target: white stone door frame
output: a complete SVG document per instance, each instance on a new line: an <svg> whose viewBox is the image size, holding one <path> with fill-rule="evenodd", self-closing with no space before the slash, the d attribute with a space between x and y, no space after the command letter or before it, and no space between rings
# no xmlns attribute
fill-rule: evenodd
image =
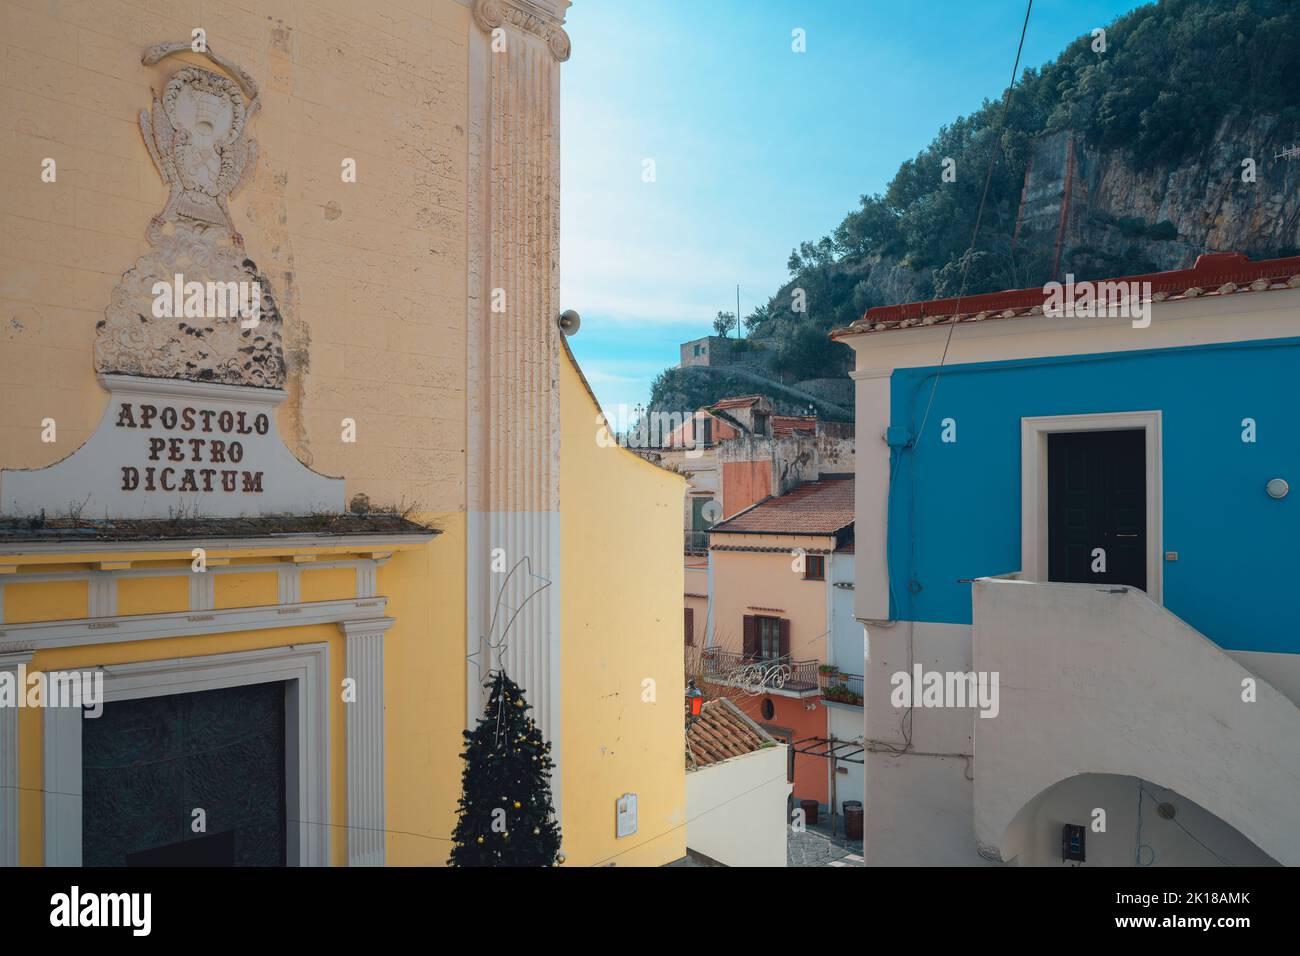
<svg viewBox="0 0 1300 956"><path fill-rule="evenodd" d="M185 693L286 680L286 808L290 818L286 831L286 860L289 866L328 866L331 842L328 703L329 651L326 642L221 654L105 666L104 701L109 702ZM82 862L82 708L47 708L44 714L44 860L45 866L80 866Z"/></svg>
<svg viewBox="0 0 1300 956"><path fill-rule="evenodd" d="M1031 417L1021 418L1021 572L1026 580L1048 581L1048 498L1047 489L1048 435L1056 433L1126 430L1143 430L1145 437L1145 482L1147 573L1147 595L1163 607L1163 496L1162 413L1158 410L1146 411Z"/></svg>
<svg viewBox="0 0 1300 956"><path fill-rule="evenodd" d="M18 749L19 745L19 708L4 706L0 708L0 867L13 867L19 865L20 829L20 801ZM8 672L6 678L15 682L15 693L26 694L26 688L17 686L18 668L28 666L35 653L30 650L0 653L0 672Z"/></svg>

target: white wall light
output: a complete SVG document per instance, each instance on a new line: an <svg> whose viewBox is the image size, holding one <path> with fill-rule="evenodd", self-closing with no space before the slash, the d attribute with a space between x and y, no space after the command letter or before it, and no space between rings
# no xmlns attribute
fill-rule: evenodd
<svg viewBox="0 0 1300 956"><path fill-rule="evenodd" d="M1286 497L1289 492L1289 484L1284 478L1273 478L1268 481L1266 487L1266 492L1271 498L1280 499Z"/></svg>

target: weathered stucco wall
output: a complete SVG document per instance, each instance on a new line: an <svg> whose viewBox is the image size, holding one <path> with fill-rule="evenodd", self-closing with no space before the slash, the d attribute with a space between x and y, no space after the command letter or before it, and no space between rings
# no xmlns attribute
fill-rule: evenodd
<svg viewBox="0 0 1300 956"><path fill-rule="evenodd" d="M39 467L63 458L90 436L108 396L95 381L91 345L115 283L146 249L145 228L168 196L146 150L136 116L183 59L210 68L208 60L192 53L145 68L140 55L149 43L188 38L196 26L205 29L211 47L241 65L262 87L262 108L248 126L261 148L251 180L231 202L233 218L285 317L290 399L279 410L279 431L303 461L322 473L346 476L348 495L364 491L375 504L414 503L429 511L460 510L464 504L467 42L470 10L450 0L426 5L422 14L384 0L362 7L337 0L313 2L204 3L181 0L161 7L123 3L0 5L7 67L0 85L6 132L0 157L7 183L0 200L0 388L0 447L6 467ZM57 421L57 442L41 442L41 419ZM357 420L357 442L340 441L345 416ZM342 182L342 161L356 160L357 182ZM55 182L42 182L42 160L55 159Z"/></svg>
<svg viewBox="0 0 1300 956"><path fill-rule="evenodd" d="M346 478L346 496L364 492L374 506L404 505L445 532L426 546L397 556L377 575L396 622L386 640L387 860L391 865L436 864L445 861L459 787L459 752L465 716L467 201L469 37L487 41L466 4L271 0L219 2L28 4L0 2L0 39L6 68L0 76L0 172L0 409L0 467L39 468L66 457L90 436L109 397L96 381L91 348L114 286L148 247L144 231L168 197L141 135L137 116L171 73L187 63L213 69L202 55L185 53L148 68L140 63L145 46L205 29L209 46L250 73L261 89L261 108L247 128L261 148L250 180L231 202L232 217L283 315L289 398L277 411L278 430L291 450L317 471ZM99 664L221 652L319 639L330 641L333 669L342 668L342 641L333 627L320 634L291 630L65 649L37 658L40 666ZM86 616L84 584L11 586L4 623ZM118 614L148 614L184 607L185 592L143 578L134 590L123 589ZM217 607L275 604L275 586L250 573L221 579ZM331 804L336 821L345 819L343 716L337 703L331 717ZM39 723L22 715L21 779L39 795L42 773ZM22 860L39 863L42 832L40 800L23 802ZM304 600L348 594L345 581L304 574ZM332 862L347 861L346 829L331 839ZM44 418L57 422L56 442L41 442ZM344 417L356 421L356 443L342 441ZM55 181L42 182L42 161L55 161ZM343 182L343 162L356 162L356 182Z"/></svg>

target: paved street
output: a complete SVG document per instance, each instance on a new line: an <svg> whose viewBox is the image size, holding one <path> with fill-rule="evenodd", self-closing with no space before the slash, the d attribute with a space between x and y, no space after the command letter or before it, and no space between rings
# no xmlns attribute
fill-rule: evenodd
<svg viewBox="0 0 1300 956"><path fill-rule="evenodd" d="M802 832L789 831L787 839L787 859L789 867L833 866L838 867L864 867L861 841L850 841L843 836L843 820L838 820L839 835L832 838L828 824L820 823L809 826Z"/></svg>

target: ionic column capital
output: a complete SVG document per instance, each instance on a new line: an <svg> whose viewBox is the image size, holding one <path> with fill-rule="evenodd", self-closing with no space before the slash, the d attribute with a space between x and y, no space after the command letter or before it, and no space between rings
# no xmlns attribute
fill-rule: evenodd
<svg viewBox="0 0 1300 956"><path fill-rule="evenodd" d="M543 39L555 60L564 63L571 55L570 39L562 25L564 21L563 13L569 4L567 0L474 0L472 8L474 18L481 28L489 32L499 27L508 26Z"/></svg>

